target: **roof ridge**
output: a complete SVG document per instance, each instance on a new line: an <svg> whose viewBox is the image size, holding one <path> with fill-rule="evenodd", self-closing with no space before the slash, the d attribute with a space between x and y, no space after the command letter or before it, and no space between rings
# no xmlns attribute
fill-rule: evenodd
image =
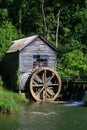
<svg viewBox="0 0 87 130"><path fill-rule="evenodd" d="M38 35L33 35L29 36L22 38L14 40L13 41L13 42L20 41L21 40L31 38L29 37L40 36Z"/></svg>
<svg viewBox="0 0 87 130"><path fill-rule="evenodd" d="M23 38L16 40L13 41L13 43L7 52L8 53L16 52L21 50L33 41L37 38L40 38L41 39L53 49L56 51L57 51L56 47L55 47L51 44L45 39L43 39L45 38L38 34L36 35L35 35Z"/></svg>

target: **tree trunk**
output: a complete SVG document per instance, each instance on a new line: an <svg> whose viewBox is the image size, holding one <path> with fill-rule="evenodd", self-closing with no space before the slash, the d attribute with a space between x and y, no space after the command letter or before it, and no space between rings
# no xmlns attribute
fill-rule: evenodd
<svg viewBox="0 0 87 130"><path fill-rule="evenodd" d="M47 31L48 31L46 23L46 19L44 9L44 0L41 0L42 12L43 19L44 23L45 33L47 39Z"/></svg>
<svg viewBox="0 0 87 130"><path fill-rule="evenodd" d="M57 15L57 23L56 36L56 47L58 47L58 41L59 29L59 23L60 13L60 9Z"/></svg>
<svg viewBox="0 0 87 130"><path fill-rule="evenodd" d="M19 31L20 37L22 33L21 26L22 18L21 9L19 11L19 24L20 28L19 26Z"/></svg>

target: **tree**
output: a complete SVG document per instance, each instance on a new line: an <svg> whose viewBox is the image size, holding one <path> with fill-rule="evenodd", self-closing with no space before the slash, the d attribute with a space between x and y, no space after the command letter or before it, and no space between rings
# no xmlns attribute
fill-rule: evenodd
<svg viewBox="0 0 87 130"><path fill-rule="evenodd" d="M60 61L61 65L60 63L60 68L57 68L60 73L60 74L64 76L65 75L69 76L74 75L74 76L77 75L75 76L82 75L87 75L87 58L86 60L87 56L86 55L84 56L83 52L79 50L74 50L71 52L69 52L63 55L62 59L61 57L61 63Z"/></svg>
<svg viewBox="0 0 87 130"><path fill-rule="evenodd" d="M56 47L58 47L58 38L59 32L58 34L59 28L59 21L60 15L60 11L59 9L57 16L57 23L56 36Z"/></svg>
<svg viewBox="0 0 87 130"><path fill-rule="evenodd" d="M47 38L49 37L47 36L48 32L46 20L44 9L44 0L41 0L41 3L42 13L44 24L44 26L45 30L44 28L46 37Z"/></svg>
<svg viewBox="0 0 87 130"><path fill-rule="evenodd" d="M78 50L79 50L85 55L86 55L87 47L87 20L87 0L77 0L79 1L73 0L69 0L71 1L65 0L59 0L61 1L53 0L54 1L48 0L0 0L0 28L1 40L0 38L1 51L0 55L3 55L6 50L11 43L11 40L17 37L17 31L21 36L18 37L36 34L38 33L42 35L48 39L55 47L57 42L58 44L58 51L59 49L58 58L58 62L59 61L58 65L60 72L67 74L66 72L73 73L74 75L74 70L73 72L65 71L65 68L64 70L63 72L61 71L63 67L67 67L66 68L72 70L72 68L68 59L71 55L77 56L78 57L76 52L73 51ZM83 72L85 73L86 64L86 60L84 58L85 63L83 62L84 65L82 71ZM67 63L67 66L65 61L65 59L63 63L63 58L68 60L66 61L69 62L69 67ZM77 64L77 71L79 68L79 72L81 72L80 69L79 64ZM9 31L9 35L5 33ZM72 60L73 63L76 60ZM78 56L81 57L81 55Z"/></svg>
<svg viewBox="0 0 87 130"><path fill-rule="evenodd" d="M2 60L2 59L5 54L7 50L11 45L12 44L12 40L18 37L18 36L17 32L15 28L12 24L11 22L6 21L5 20L0 28L0 60Z"/></svg>

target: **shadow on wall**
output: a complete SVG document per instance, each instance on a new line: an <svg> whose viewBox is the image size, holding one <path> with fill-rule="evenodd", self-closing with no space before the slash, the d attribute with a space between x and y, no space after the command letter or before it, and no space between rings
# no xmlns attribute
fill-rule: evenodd
<svg viewBox="0 0 87 130"><path fill-rule="evenodd" d="M24 90L21 90L21 94L27 98L31 100L34 100L33 96L31 95L30 88L30 81L31 77L29 76L26 82Z"/></svg>

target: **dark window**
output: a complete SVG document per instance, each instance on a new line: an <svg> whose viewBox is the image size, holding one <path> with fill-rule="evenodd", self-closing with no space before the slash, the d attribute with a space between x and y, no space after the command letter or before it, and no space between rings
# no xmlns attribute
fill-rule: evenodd
<svg viewBox="0 0 87 130"><path fill-rule="evenodd" d="M33 68L35 68L36 66L40 67L38 66L42 66L46 67L48 62L48 55L33 55Z"/></svg>

